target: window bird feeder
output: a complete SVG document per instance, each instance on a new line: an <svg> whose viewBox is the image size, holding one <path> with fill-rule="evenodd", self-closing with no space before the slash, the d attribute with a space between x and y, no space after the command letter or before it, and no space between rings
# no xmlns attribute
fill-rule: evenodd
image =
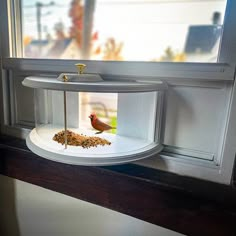
<svg viewBox="0 0 236 236"><path fill-rule="evenodd" d="M63 73L57 78L31 76L24 78L23 85L35 89L35 112L36 128L32 130L26 140L28 148L38 155L48 159L64 163L79 165L108 165L125 163L145 158L158 153L162 150L161 137L161 127L163 112L163 99L164 93L167 88L166 84L161 81L149 82L133 81L103 80L99 74L84 74L83 71L86 65L80 64L76 64L79 74L67 74ZM103 117L97 117L93 110L83 109L83 102L81 102L81 96L85 91L88 96L97 96L102 95L105 100L109 101L109 94L117 96L117 102L116 125L108 124ZM115 132L110 134L110 130Z"/></svg>

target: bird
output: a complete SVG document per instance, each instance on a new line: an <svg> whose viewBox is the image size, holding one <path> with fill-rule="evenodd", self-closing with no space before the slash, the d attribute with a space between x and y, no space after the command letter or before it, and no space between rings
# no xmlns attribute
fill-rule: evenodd
<svg viewBox="0 0 236 236"><path fill-rule="evenodd" d="M116 127L113 127L103 122L99 119L95 113L91 113L93 114L90 114L89 119L90 117L92 127L97 130L99 131L97 132L96 133L96 134L100 134L101 133L104 131L112 129L116 129Z"/></svg>

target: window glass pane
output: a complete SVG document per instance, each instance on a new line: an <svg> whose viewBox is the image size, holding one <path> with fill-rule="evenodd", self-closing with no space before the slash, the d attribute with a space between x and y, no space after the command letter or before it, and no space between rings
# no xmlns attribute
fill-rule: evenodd
<svg viewBox="0 0 236 236"><path fill-rule="evenodd" d="M220 41L223 29L222 27L226 4L226 0L131 0L127 1L123 0L92 0L88 1L74 0L22 0L23 24L24 48L24 57L39 58L80 59L127 61L160 61L183 62L217 62L217 58L220 45Z"/></svg>

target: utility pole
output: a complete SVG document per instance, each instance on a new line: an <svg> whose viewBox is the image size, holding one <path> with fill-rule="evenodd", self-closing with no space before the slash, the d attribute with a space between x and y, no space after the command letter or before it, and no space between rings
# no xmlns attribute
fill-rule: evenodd
<svg viewBox="0 0 236 236"><path fill-rule="evenodd" d="M87 60L88 59L90 58L91 51L90 53L91 45L91 39L93 24L93 17L95 8L96 0L91 0L89 1L85 1L84 8L83 21L83 25L82 44L82 58Z"/></svg>
<svg viewBox="0 0 236 236"><path fill-rule="evenodd" d="M40 2L36 2L36 13L37 29L38 34L39 46L39 51L41 54L42 44L42 26L41 22L42 10L43 7L49 7L55 5L55 2L51 1L50 3L46 4L44 4Z"/></svg>
<svg viewBox="0 0 236 236"><path fill-rule="evenodd" d="M37 25L38 39L40 43L41 46L42 35L42 31L41 18L41 9L43 6L44 5L40 2L36 2L36 17Z"/></svg>

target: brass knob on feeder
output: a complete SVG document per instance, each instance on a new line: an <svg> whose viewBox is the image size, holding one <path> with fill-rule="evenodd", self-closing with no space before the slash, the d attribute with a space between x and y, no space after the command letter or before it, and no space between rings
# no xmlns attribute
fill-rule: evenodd
<svg viewBox="0 0 236 236"><path fill-rule="evenodd" d="M75 64L75 65L77 68L79 74L83 74L86 66L85 64L77 63L79 64Z"/></svg>
<svg viewBox="0 0 236 236"><path fill-rule="evenodd" d="M63 78L63 82L68 82L68 77L65 75L63 75L62 80Z"/></svg>

